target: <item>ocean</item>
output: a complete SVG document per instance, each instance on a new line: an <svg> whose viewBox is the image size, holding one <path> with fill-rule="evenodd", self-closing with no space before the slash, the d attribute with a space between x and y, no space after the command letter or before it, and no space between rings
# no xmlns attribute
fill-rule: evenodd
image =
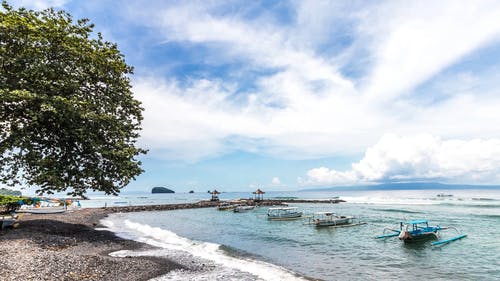
<svg viewBox="0 0 500 281"><path fill-rule="evenodd" d="M345 228L316 228L307 224L307 219L288 221L269 221L266 217L267 207L260 207L246 213L235 213L228 211L219 211L214 208L194 209L154 212L122 213L114 214L102 221L107 228L122 237L146 243L156 247L150 250L116 252L116 256L146 255L163 256L176 260L206 265L203 270L172 272L156 280L394 280L403 278L441 280L500 280L500 190L382 190L311 192L266 192L266 198L277 197L292 197L308 199L328 199L338 196L348 202L338 204L320 203L291 204L304 212L306 216L318 211L331 211L343 215L355 216L367 224ZM431 225L450 226L456 227L469 236L465 238L442 246L432 246L429 241L415 244L404 244L395 237L382 240L373 237L382 234L384 227L394 227L397 222L426 218ZM195 202L209 197L207 193L177 194L155 194L123 195L118 198L100 197L82 202L83 207L177 203ZM220 196L227 199L248 198L251 193L224 193ZM453 231L443 232L443 238L455 236ZM441 192L454 195L451 197L436 197Z"/></svg>

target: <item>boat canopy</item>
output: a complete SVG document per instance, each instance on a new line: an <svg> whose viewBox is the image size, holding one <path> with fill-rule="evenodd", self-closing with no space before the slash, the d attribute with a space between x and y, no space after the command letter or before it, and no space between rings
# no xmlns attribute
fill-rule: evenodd
<svg viewBox="0 0 500 281"><path fill-rule="evenodd" d="M405 223L408 224L413 224L411 225L418 224L425 224L429 222L426 220L412 220L414 221L409 221Z"/></svg>
<svg viewBox="0 0 500 281"><path fill-rule="evenodd" d="M269 208L268 210L295 210L298 208L296 207L277 207L273 208Z"/></svg>

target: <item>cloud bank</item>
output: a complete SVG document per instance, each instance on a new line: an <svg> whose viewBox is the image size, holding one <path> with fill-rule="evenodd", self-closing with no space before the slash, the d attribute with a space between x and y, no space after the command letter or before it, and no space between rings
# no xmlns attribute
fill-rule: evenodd
<svg viewBox="0 0 500 281"><path fill-rule="evenodd" d="M104 30L105 38L116 38L127 59L134 61L133 92L145 107L141 146L150 149L149 157L170 162L197 162L237 151L242 151L284 159L315 159L359 155L366 151L365 157L347 172L323 167L308 171L304 184L327 184L418 179L428 179L496 181L495 169L498 165L496 145L499 139L500 77L498 69L500 62L500 1L423 1L413 2L383 1L371 2L345 1L259 1L147 1L88 1L84 4L60 0L48 2L22 0L23 4L36 8L48 5L75 7L75 11L105 17L95 30Z"/></svg>
<svg viewBox="0 0 500 281"><path fill-rule="evenodd" d="M500 183L500 139L475 139L466 141L460 140L445 140L429 135L420 135L403 137L391 134L383 136L374 146L367 149L364 156L359 162L352 164L352 169L347 171L340 171L323 167L312 169L307 172L307 178L301 184L322 186L329 185L359 184L413 180L438 181L457 183Z"/></svg>
<svg viewBox="0 0 500 281"><path fill-rule="evenodd" d="M407 3L391 2L366 5L311 2L287 3L285 12L274 7L260 7L240 5L236 2L231 5L216 2L184 2L174 5L158 3L142 10L127 6L136 23L157 31L155 39L161 44L177 44L189 50L200 47L204 55L195 62L209 68L197 72L139 73L134 81L134 91L146 109L142 143L154 151L154 155L169 160L196 161L238 150L295 159L304 159L359 154L387 133L406 135L425 133L449 139L500 138L500 133L491 124L500 124L498 80L485 70L472 72L466 68L455 67L467 56L498 42L500 31L500 2L462 2L459 6L453 1ZM486 80L490 81L488 90L480 87ZM484 63L483 68L494 66Z"/></svg>

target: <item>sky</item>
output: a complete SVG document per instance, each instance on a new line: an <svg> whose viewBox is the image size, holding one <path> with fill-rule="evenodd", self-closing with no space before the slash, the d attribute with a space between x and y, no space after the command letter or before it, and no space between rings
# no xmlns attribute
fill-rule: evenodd
<svg viewBox="0 0 500 281"><path fill-rule="evenodd" d="M139 145L150 152L141 158L145 172L124 189L130 191L148 190L154 186L166 186L178 191L218 189L228 191L245 191L260 188L274 191L366 184L422 181L465 184L500 184L500 1L150 1L91 0L87 1L46 1L20 0L10 4L36 9L52 6L67 11L75 18L89 18L106 40L117 43L127 62L136 69L132 81L134 95L146 110Z"/></svg>

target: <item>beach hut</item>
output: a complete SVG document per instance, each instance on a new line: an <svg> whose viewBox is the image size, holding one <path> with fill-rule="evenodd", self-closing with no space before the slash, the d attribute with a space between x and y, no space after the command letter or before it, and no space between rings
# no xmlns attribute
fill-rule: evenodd
<svg viewBox="0 0 500 281"><path fill-rule="evenodd" d="M211 192L210 191L211 197L210 201L219 201L219 197L217 196L221 193L216 190L215 190Z"/></svg>
<svg viewBox="0 0 500 281"><path fill-rule="evenodd" d="M257 189L257 190L253 192L254 196L254 201L262 201L263 199L263 194L265 194L265 192L259 189Z"/></svg>

